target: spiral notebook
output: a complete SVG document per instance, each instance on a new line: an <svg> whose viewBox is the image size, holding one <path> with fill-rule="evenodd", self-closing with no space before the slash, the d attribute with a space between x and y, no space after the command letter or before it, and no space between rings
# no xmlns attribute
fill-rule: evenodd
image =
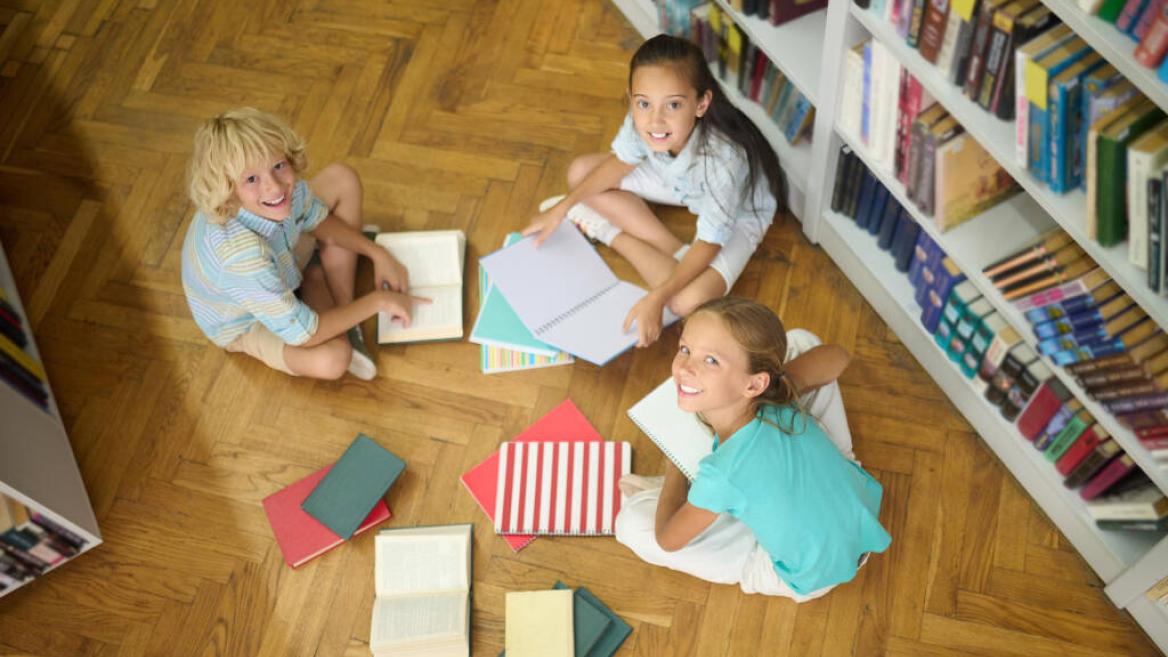
<svg viewBox="0 0 1168 657"><path fill-rule="evenodd" d="M602 365L635 344L637 340L635 328L626 334L623 329L624 320L632 306L646 294L645 290L617 278L596 251L571 223L564 221L538 249L533 239L528 238L481 258L480 262L497 288L535 338L592 363ZM666 309L663 313L663 324L669 325L678 318Z"/></svg>
<svg viewBox="0 0 1168 657"><path fill-rule="evenodd" d="M629 409L627 413L630 418L664 453L688 479L693 480L696 476L700 460L712 452L713 436L700 422L694 414L682 410L678 407L676 387L673 379L669 378Z"/></svg>
<svg viewBox="0 0 1168 657"><path fill-rule="evenodd" d="M631 446L626 442L590 441L565 441L505 442L501 444L496 494L495 529L500 534L575 535L613 535L615 518L624 500L618 485L620 477L631 472Z"/></svg>

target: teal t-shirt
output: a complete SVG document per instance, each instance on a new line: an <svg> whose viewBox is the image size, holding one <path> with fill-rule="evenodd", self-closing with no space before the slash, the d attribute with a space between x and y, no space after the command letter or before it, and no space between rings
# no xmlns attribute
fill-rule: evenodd
<svg viewBox="0 0 1168 657"><path fill-rule="evenodd" d="M864 552L884 552L892 539L878 521L883 487L857 464L843 457L816 421L792 408L763 405L757 417L719 445L716 438L713 453L703 458L688 494L689 504L718 513L728 513L748 526L771 557L779 577L797 593L808 594L822 588L852 580ZM794 427L790 434L783 429Z"/></svg>

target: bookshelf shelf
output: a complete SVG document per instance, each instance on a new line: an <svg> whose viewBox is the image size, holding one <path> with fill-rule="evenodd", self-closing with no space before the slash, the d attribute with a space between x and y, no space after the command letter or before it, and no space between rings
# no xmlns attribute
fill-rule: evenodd
<svg viewBox="0 0 1168 657"><path fill-rule="evenodd" d="M1022 193L992 208L983 214L944 233L938 231L930 218L921 213L907 197L903 184L875 166L865 148L837 128L837 132L901 204L954 261L994 308L1037 351L1037 343L1029 323L1013 303L1005 299L981 271L992 262L1022 249L1036 237L1054 226L1053 221L1037 207L1032 197ZM1132 431L1120 424L1113 415L1088 396L1072 375L1045 356L1041 358L1071 392L1149 476L1162 491L1168 492L1168 471L1151 456Z"/></svg>
<svg viewBox="0 0 1168 657"><path fill-rule="evenodd" d="M1151 639L1163 650L1168 646L1168 611L1162 606L1141 595L1125 608L1148 634Z"/></svg>
<svg viewBox="0 0 1168 657"><path fill-rule="evenodd" d="M768 20L746 15L736 9L726 0L716 0L716 4L730 15L735 23L744 30L751 42L759 46L778 67L814 105L818 105L822 58L808 54L821 51L825 31L826 11L816 11L779 26L772 25Z"/></svg>
<svg viewBox="0 0 1168 657"><path fill-rule="evenodd" d="M1063 487L1061 476L1017 431L1013 424L1000 416L998 409L982 399L969 381L934 343L933 338L919 322L920 308L913 299L913 291L906 275L896 270L890 255L877 247L873 236L856 226L851 219L828 211L823 217L820 243L982 437L986 443L1104 581L1110 581L1140 560L1163 537L1139 532L1107 532L1096 529L1077 493Z"/></svg>
<svg viewBox="0 0 1168 657"><path fill-rule="evenodd" d="M890 49L900 61L922 84L1009 173L1038 204L1161 326L1168 326L1168 301L1148 288L1146 272L1135 267L1128 260L1127 243L1121 243L1110 248L1104 247L1087 235L1083 227L1086 196L1079 189L1064 195L1056 194L1015 162L1014 123L1000 120L967 98L945 80L938 69L921 57L916 50L908 47L891 26L872 14L853 5L850 12L872 35Z"/></svg>
<svg viewBox="0 0 1168 657"><path fill-rule="evenodd" d="M1041 0L1059 19L1069 27L1150 99L1163 109L1168 110L1168 85L1158 78L1156 70L1143 66L1134 60L1134 53L1137 42L1122 33L1112 24L1086 13L1073 2L1066 0Z"/></svg>
<svg viewBox="0 0 1168 657"><path fill-rule="evenodd" d="M49 394L49 413L6 384L0 384L0 416L4 421L4 430L0 435L0 494L19 502L85 539L86 543L78 554L47 570L42 576L92 548L101 542L98 526L50 386L46 383ZM2 246L0 244L0 285L22 321L29 340L26 350L37 362L42 362ZM23 584L1 591L1 597L21 588Z"/></svg>

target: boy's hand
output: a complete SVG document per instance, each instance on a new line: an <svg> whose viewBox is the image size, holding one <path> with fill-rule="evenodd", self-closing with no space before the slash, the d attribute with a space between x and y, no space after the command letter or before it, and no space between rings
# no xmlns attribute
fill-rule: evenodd
<svg viewBox="0 0 1168 657"><path fill-rule="evenodd" d="M654 291L639 300L631 309L624 320L623 329L627 334L633 324L636 323L638 338L637 347L646 347L656 341L660 335L662 327L662 315L665 304L664 299Z"/></svg>
<svg viewBox="0 0 1168 657"><path fill-rule="evenodd" d="M535 235L535 243L538 247L554 232L566 216L566 210L562 201L546 211L536 215L522 232L523 236Z"/></svg>
<svg viewBox="0 0 1168 657"><path fill-rule="evenodd" d="M374 293L378 295L380 310L390 315L391 319L405 327L409 327L412 317L412 309L415 304L430 304L432 299L386 290L379 290Z"/></svg>
<svg viewBox="0 0 1168 657"><path fill-rule="evenodd" d="M380 256L373 258L375 290L388 289L395 292L406 293L409 288L408 270L386 250L383 248L379 250Z"/></svg>

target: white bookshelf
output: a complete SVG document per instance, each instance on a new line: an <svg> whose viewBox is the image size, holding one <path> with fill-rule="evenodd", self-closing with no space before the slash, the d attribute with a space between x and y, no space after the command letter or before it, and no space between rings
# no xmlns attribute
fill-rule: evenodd
<svg viewBox="0 0 1168 657"><path fill-rule="evenodd" d="M736 24L743 28L751 42L759 46L776 65L815 106L819 81L819 57L808 57L807 52L820 53L826 11L815 12L777 28L766 21L743 15L726 2L718 1L719 6L732 14ZM726 97L752 120L774 149L786 174L788 183L788 207L802 221L806 221L806 200L810 195L809 172L813 170L811 141L805 139L795 146L789 143L761 105L743 96L734 83L719 80ZM661 32L657 20L657 7L652 0L611 0L645 39Z"/></svg>
<svg viewBox="0 0 1168 657"><path fill-rule="evenodd" d="M752 43L756 44L814 105L818 105L822 58L811 54L818 54L822 49L823 36L825 32L826 11L816 11L778 26L772 25L768 20L746 15L734 8L729 0L716 0L716 4L731 16L733 20L746 34Z"/></svg>
<svg viewBox="0 0 1168 657"><path fill-rule="evenodd" d="M42 577L72 560L101 543L100 532L63 423L50 388L48 412L39 407L4 382L0 382L0 418L4 419L0 433L0 494L17 501L84 539L86 544L76 555L46 570ZM25 349L38 363L42 361L3 249L0 244L0 284L9 303L15 307L30 341ZM1 592L0 596L10 594L34 580L29 580Z"/></svg>
<svg viewBox="0 0 1168 657"><path fill-rule="evenodd" d="M1024 193L943 234L907 200L903 187L888 174L872 169L891 192L964 271L984 296L1033 345L1035 340L1024 317L979 273L985 265L1018 249L1030 239L1055 226L1063 228L1161 327L1168 327L1168 301L1147 289L1145 272L1128 263L1126 243L1105 249L1085 234L1085 195L1080 191L1058 196L1015 162L1014 123L998 119L969 100L879 18L845 0L830 0L828 10L778 28L733 10L729 12L739 26L816 105L817 117L809 159L786 153L782 160L790 176L793 162L811 162L805 173L803 227L809 238L821 244L983 438L986 443L1105 583L1107 595L1116 606L1127 610L1164 652L1168 652L1168 609L1147 599L1145 591L1168 573L1168 538L1155 533L1098 531L1076 491L1067 490L1055 468L979 394L923 328L907 276L895 270L890 254L878 248L875 237L829 209L838 149L845 140L866 163L871 163L862 144L853 143L835 130L840 96L839 81L844 52L868 34L880 41L1020 184ZM1168 86L1130 57L1135 44L1106 23L1083 13L1071 0L1041 0L1157 104L1168 111ZM1168 473L1158 466L1131 433L1088 397L1060 367L1050 367L1162 490L1168 491ZM613 0L645 36L656 31L654 5L647 0ZM767 123L735 98L762 128ZM731 8L727 0L713 0L724 9Z"/></svg>

